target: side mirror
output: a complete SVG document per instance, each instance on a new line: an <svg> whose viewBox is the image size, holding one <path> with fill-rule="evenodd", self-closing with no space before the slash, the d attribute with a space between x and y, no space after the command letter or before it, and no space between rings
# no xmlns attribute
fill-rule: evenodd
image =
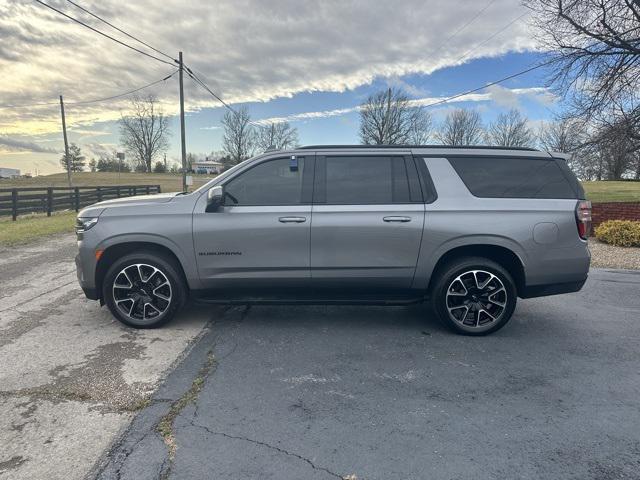
<svg viewBox="0 0 640 480"><path fill-rule="evenodd" d="M214 212L218 210L218 208L224 204L224 190L222 186L214 186L208 191L207 198L207 205L206 212Z"/></svg>

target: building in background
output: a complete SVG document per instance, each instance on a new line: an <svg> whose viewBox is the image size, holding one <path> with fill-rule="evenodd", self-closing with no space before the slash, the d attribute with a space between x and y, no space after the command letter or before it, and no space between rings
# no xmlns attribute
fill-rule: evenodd
<svg viewBox="0 0 640 480"><path fill-rule="evenodd" d="M193 171L198 174L217 174L221 173L224 168L223 163L214 160L210 160L210 157L206 157L205 160L197 161L193 162L192 167Z"/></svg>
<svg viewBox="0 0 640 480"><path fill-rule="evenodd" d="M20 171L19 169L7 168L0 167L0 178L16 178L20 177Z"/></svg>

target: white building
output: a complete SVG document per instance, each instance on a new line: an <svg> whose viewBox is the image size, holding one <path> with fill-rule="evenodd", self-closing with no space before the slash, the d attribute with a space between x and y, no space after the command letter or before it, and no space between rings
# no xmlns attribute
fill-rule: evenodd
<svg viewBox="0 0 640 480"><path fill-rule="evenodd" d="M19 169L7 168L0 167L0 178L15 178L20 177L20 171Z"/></svg>
<svg viewBox="0 0 640 480"><path fill-rule="evenodd" d="M192 167L195 173L202 174L217 174L221 173L224 167L223 163L211 160L210 161L207 156L206 160L193 162Z"/></svg>

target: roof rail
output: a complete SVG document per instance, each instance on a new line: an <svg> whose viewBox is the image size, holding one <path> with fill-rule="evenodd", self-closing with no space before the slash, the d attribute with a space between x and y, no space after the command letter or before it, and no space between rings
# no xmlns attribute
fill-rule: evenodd
<svg viewBox="0 0 640 480"><path fill-rule="evenodd" d="M538 149L526 147L486 146L488 145L466 145L462 146L440 145L406 145L402 144L396 145L364 145L359 144L355 145L306 145L297 148L305 150L306 149L362 149L393 148L397 149L400 148L423 149L427 148L442 149L490 149L510 150L533 151L539 151Z"/></svg>

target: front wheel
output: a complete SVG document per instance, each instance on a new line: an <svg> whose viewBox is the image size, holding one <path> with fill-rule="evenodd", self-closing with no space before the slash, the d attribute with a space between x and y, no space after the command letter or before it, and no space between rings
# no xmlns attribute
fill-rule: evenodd
<svg viewBox="0 0 640 480"><path fill-rule="evenodd" d="M436 273L437 277L432 293L432 306L441 321L457 332L468 335L484 335L497 331L507 323L513 314L516 304L517 291L512 277L502 266L491 260L479 257L472 257L454 260Z"/></svg>
<svg viewBox="0 0 640 480"><path fill-rule="evenodd" d="M139 252L127 255L117 260L109 269L104 279L103 286L103 297L112 314L123 323L136 328L155 328L169 321L175 314L184 299L185 291L181 277L174 262L159 255Z"/></svg>

